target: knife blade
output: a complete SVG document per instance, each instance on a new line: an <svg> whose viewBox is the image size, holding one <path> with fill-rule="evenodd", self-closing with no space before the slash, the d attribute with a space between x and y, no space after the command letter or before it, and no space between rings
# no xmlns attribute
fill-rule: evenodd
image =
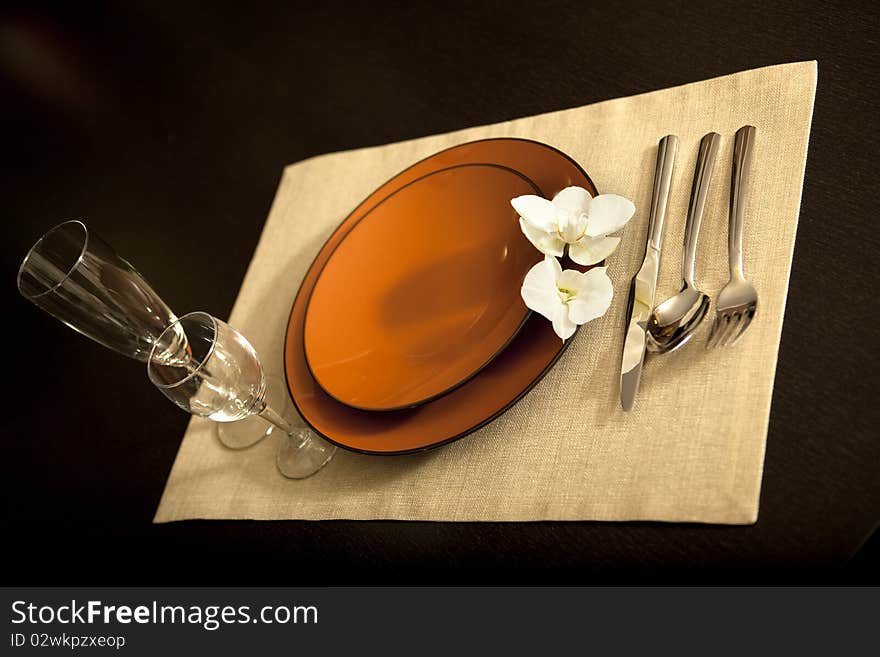
<svg viewBox="0 0 880 657"><path fill-rule="evenodd" d="M659 141L652 200L649 218L645 255L642 265L632 280L628 302L626 331L621 362L620 395L622 408L627 412L633 408L640 382L646 345L646 334L653 307L658 277L663 230L671 185L675 157L678 146L678 136L668 135Z"/></svg>

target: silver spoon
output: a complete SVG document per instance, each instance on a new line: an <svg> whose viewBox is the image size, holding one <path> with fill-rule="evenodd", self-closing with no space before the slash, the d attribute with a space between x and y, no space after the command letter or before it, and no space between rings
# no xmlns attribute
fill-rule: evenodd
<svg viewBox="0 0 880 657"><path fill-rule="evenodd" d="M665 353L675 350L689 341L697 327L706 317L710 302L709 296L697 289L694 282L696 247L707 198L709 186L720 141L720 134L712 132L704 136L701 141L695 169L692 191L685 230L682 272L683 281L680 292L655 308L648 323L647 350L653 353Z"/></svg>

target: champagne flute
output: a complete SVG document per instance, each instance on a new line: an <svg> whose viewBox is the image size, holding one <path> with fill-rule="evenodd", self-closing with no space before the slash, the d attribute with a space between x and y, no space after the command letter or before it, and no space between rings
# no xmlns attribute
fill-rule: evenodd
<svg viewBox="0 0 880 657"><path fill-rule="evenodd" d="M243 335L225 323L204 312L194 312L183 316L167 327L154 343L147 364L149 378L166 397L189 413L224 423L255 416L262 418L284 432L288 438L282 442L276 458L277 467L284 476L293 479L305 478L320 470L332 457L337 449L306 427L297 427L273 409L266 400L267 385L260 360L255 350Z"/></svg>
<svg viewBox="0 0 880 657"><path fill-rule="evenodd" d="M135 268L81 221L70 220L53 227L34 244L20 265L17 281L19 291L27 299L78 332L121 354L143 362L147 361L154 342L165 329L176 321L176 316ZM218 435L221 443L230 448L237 449L249 447L272 433L274 426L253 418L233 424L218 424ZM279 377L272 377L273 385L269 393L273 407L284 414L291 403Z"/></svg>
<svg viewBox="0 0 880 657"><path fill-rule="evenodd" d="M145 362L154 341L176 317L140 273L80 221L72 220L55 226L36 242L24 259L19 269L17 282L20 293L30 301L78 332L123 355Z"/></svg>

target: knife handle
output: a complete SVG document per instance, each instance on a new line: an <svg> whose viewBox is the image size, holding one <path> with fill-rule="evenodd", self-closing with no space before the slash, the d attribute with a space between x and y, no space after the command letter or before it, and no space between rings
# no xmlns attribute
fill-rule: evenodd
<svg viewBox="0 0 880 657"><path fill-rule="evenodd" d="M648 247L659 252L661 248L663 231L673 172L674 163L679 141L676 135L667 135L661 139L659 143L648 229Z"/></svg>

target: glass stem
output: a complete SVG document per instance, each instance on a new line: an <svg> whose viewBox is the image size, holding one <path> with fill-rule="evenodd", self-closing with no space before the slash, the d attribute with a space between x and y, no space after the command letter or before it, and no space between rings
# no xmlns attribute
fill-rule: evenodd
<svg viewBox="0 0 880 657"><path fill-rule="evenodd" d="M266 404L264 403L262 410L258 412L258 415L283 431L289 436L293 434L294 430L293 426L285 420L282 417Z"/></svg>

